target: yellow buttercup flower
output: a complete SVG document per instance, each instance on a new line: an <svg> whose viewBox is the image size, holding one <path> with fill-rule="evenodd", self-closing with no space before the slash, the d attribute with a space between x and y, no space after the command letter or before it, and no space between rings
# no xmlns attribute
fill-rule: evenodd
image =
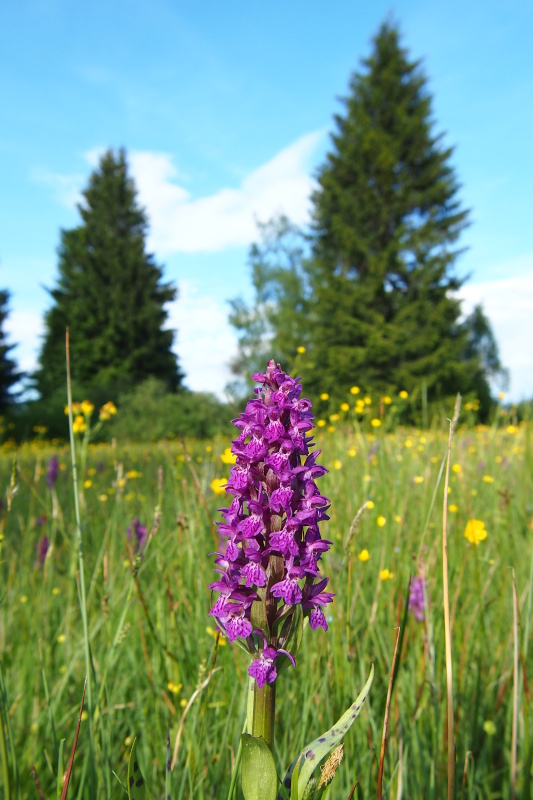
<svg viewBox="0 0 533 800"><path fill-rule="evenodd" d="M80 433L84 432L87 428L84 417L78 414L73 421L73 433Z"/></svg>
<svg viewBox="0 0 533 800"><path fill-rule="evenodd" d="M303 354L306 352L306 348L303 346L298 346L297 349L297 353L299 354Z"/></svg>
<svg viewBox="0 0 533 800"><path fill-rule="evenodd" d="M384 568L386 569L381 570L379 574L382 581L391 580L394 578L394 573L390 572L388 568Z"/></svg>
<svg viewBox="0 0 533 800"><path fill-rule="evenodd" d="M461 465L457 464L454 464L452 467L453 472L458 473L459 473L463 470L462 469Z"/></svg>
<svg viewBox="0 0 533 800"><path fill-rule="evenodd" d="M329 394L325 392L320 394L320 399L324 401L327 401L329 398Z"/></svg>
<svg viewBox="0 0 533 800"><path fill-rule="evenodd" d="M416 484L420 484L423 483L424 479L423 476L415 476L413 479Z"/></svg>
<svg viewBox="0 0 533 800"><path fill-rule="evenodd" d="M371 420L371 425L376 428L381 426L381 420L377 418L375 418Z"/></svg>
<svg viewBox="0 0 533 800"><path fill-rule="evenodd" d="M94 410L94 406L90 401L86 400L84 400L81 404L80 409L82 414L86 416L90 416Z"/></svg>
<svg viewBox="0 0 533 800"><path fill-rule="evenodd" d="M356 449L354 448L350 448L347 452L347 454L351 457L355 457L356 455Z"/></svg>
<svg viewBox="0 0 533 800"><path fill-rule="evenodd" d="M319 419L317 422L317 427L325 427L327 423L326 422L324 419Z"/></svg>
<svg viewBox="0 0 533 800"><path fill-rule="evenodd" d="M366 503L366 505L367 509L372 510L375 506L374 502L372 500L368 500Z"/></svg>
<svg viewBox="0 0 533 800"><path fill-rule="evenodd" d="M360 393L360 388L357 386L352 386L350 389L350 393L354 395L356 395Z"/></svg>
<svg viewBox="0 0 533 800"><path fill-rule="evenodd" d="M404 400L408 398L408 392L405 390L401 390L399 393L399 397Z"/></svg>
<svg viewBox="0 0 533 800"><path fill-rule="evenodd" d="M331 422L335 422L339 421L340 417L341 416L337 413L335 413L329 416L331 417L329 418Z"/></svg>
<svg viewBox="0 0 533 800"><path fill-rule="evenodd" d="M483 521L474 519L469 519L466 526L464 536L471 543L477 546L482 541L487 538L487 532Z"/></svg>
<svg viewBox="0 0 533 800"><path fill-rule="evenodd" d="M369 396L365 396L363 399L364 404L367 405L371 405L372 401L371 397Z"/></svg>
<svg viewBox="0 0 533 800"><path fill-rule="evenodd" d="M338 470L342 468L342 463L340 460L336 459L333 463L333 467Z"/></svg>
<svg viewBox="0 0 533 800"><path fill-rule="evenodd" d="M225 487L228 481L224 478L216 478L211 481L210 487L214 494L225 494Z"/></svg>
<svg viewBox="0 0 533 800"><path fill-rule="evenodd" d="M363 549L358 555L358 559L362 562L366 562L370 559L370 555L368 550L367 549Z"/></svg>
<svg viewBox="0 0 533 800"><path fill-rule="evenodd" d="M494 482L494 478L492 476L488 475L484 475L483 477L483 481L487 483L492 483Z"/></svg>
<svg viewBox="0 0 533 800"><path fill-rule="evenodd" d="M348 412L350 408L349 404L347 403L342 403L340 407L343 412Z"/></svg>
<svg viewBox="0 0 533 800"><path fill-rule="evenodd" d="M232 464L236 463L237 457L232 452L230 447L226 447L220 458L224 464Z"/></svg>
<svg viewBox="0 0 533 800"><path fill-rule="evenodd" d="M380 527L384 527L386 523L386 519L383 515L379 515L377 519L377 525Z"/></svg>
<svg viewBox="0 0 533 800"><path fill-rule="evenodd" d="M457 505L455 504L451 504L449 507L449 511L452 513L457 513L459 509Z"/></svg>

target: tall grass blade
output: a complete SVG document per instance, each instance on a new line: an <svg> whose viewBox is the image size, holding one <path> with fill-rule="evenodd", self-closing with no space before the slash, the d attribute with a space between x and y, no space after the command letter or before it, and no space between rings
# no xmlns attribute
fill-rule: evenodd
<svg viewBox="0 0 533 800"><path fill-rule="evenodd" d="M86 687L88 682L87 676L85 679L81 702L76 730L74 740L68 765L61 794L60 800L65 800L68 790L71 775L73 766L75 753L77 745L83 710Z"/></svg>
<svg viewBox="0 0 533 800"><path fill-rule="evenodd" d="M400 633L400 629L398 629L396 639L390 673L388 689L386 701L380 756L378 775L377 792L377 800L381 800L382 796L382 788L384 764L390 711L390 707L396 663Z"/></svg>

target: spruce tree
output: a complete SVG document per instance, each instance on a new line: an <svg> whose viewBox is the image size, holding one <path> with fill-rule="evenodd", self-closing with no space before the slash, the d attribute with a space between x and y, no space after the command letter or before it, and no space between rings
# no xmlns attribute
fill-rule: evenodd
<svg viewBox="0 0 533 800"><path fill-rule="evenodd" d="M371 57L363 62L364 71L353 75L344 115L337 115L332 149L318 175L318 187L313 196L313 257L308 263L313 302L310 316L313 342L309 356L310 370L305 384L314 383L315 392L327 391L333 396L343 396L353 383L383 392L395 387L411 391L424 381L430 396L440 396L473 389L471 377L478 361L467 353L468 332L460 322L460 303L455 294L463 282L452 271L460 250L454 246L468 221L458 199L458 184L450 160L453 150L443 144L443 136L433 132L430 94L419 62L412 61L400 44L398 29L385 23L376 37Z"/></svg>
<svg viewBox="0 0 533 800"><path fill-rule="evenodd" d="M125 389L137 385L150 376L159 379L171 390L178 389L182 376L172 350L173 331L162 329L168 316L164 305L175 299L177 292L173 285L162 283L162 270L155 262L153 255L146 253L147 217L137 201L134 183L128 173L125 151L121 150L115 155L110 149L101 159L99 166L91 176L78 209L83 221L78 227L61 232L59 252L59 277L56 287L49 291L54 302L45 315L45 333L41 351L39 368L35 375L36 386L42 396L48 396L65 384L65 329L69 326L71 371L74 380L85 387L96 385Z"/></svg>
<svg viewBox="0 0 533 800"><path fill-rule="evenodd" d="M14 395L11 388L22 378L22 373L17 371L15 361L9 357L9 353L15 345L7 345L4 323L8 315L8 309L9 293L5 290L0 292L0 413L2 413L14 402Z"/></svg>

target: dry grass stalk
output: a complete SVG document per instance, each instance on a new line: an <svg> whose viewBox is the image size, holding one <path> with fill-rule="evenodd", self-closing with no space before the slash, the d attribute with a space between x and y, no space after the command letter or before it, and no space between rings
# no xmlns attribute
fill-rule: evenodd
<svg viewBox="0 0 533 800"><path fill-rule="evenodd" d="M443 509L442 549L443 587L443 603L445 630L445 646L447 693L447 734L448 756L448 800L453 800L454 794L455 760L454 727L453 684L453 670L451 636L448 572L447 537L447 525L448 495L452 437L458 421L462 397L458 394L456 399L453 418L450 422L446 463Z"/></svg>

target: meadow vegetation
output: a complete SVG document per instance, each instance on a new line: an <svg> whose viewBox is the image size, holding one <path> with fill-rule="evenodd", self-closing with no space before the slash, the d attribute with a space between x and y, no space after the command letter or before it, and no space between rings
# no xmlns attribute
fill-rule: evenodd
<svg viewBox="0 0 533 800"><path fill-rule="evenodd" d="M92 701L85 706L69 793L72 798L123 798L124 792L112 771L125 783L130 745L138 735L138 757L154 797L164 795L167 727L174 761L170 786L172 798L225 798L245 715L248 661L243 653L215 632L209 611L213 561L208 554L218 548L217 507L229 504L223 488L232 460L229 435L135 443L122 434L110 442L89 443L90 420L99 416L87 403L75 416L88 630L92 661ZM441 547L443 488L442 470L447 440L446 414L433 416L417 429L397 424L407 397L371 398L355 386L342 405L333 407L324 393L316 408L316 441L329 472L321 481L321 490L331 498L331 519L321 529L335 544L323 559L336 600L328 609L329 632L306 630L296 666L279 677L274 755L280 774L306 743L329 728L357 696L374 663L375 677L367 705L345 738L345 754L330 796L345 799L358 779L354 797L375 797L383 717L397 628L403 627L403 644L392 698L384 777L384 797L439 798L446 796L446 695ZM455 703L456 797L469 798L529 797L532 750L529 692L533 561L533 472L530 423L518 423L499 409L491 426L474 425L475 406L464 410L453 441L448 502L448 550ZM1 711L6 744L0 755L0 773L5 799L37 797L30 769L34 766L46 798L53 796L73 740L86 670L71 464L68 444L48 440L44 429L35 441L17 446L8 440L1 449L0 596ZM513 569L519 605L519 682L513 672ZM517 766L513 779L513 697L515 689ZM418 577L418 601L408 609L408 585ZM105 427L121 417L109 405L99 423Z"/></svg>

